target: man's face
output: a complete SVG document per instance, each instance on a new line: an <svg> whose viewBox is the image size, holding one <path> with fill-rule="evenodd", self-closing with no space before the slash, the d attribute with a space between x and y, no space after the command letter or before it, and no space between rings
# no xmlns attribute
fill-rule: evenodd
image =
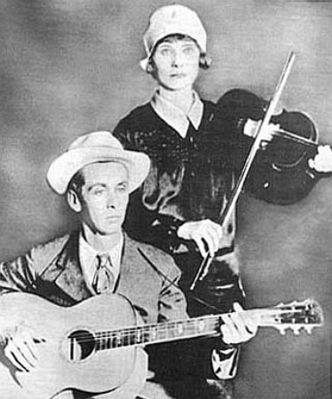
<svg viewBox="0 0 332 399"><path fill-rule="evenodd" d="M197 77L199 70L199 62L200 52L198 46L192 39L188 38L178 39L170 38L158 44L153 56L153 61L155 69L154 76L160 85L169 90L174 91L192 87Z"/></svg>
<svg viewBox="0 0 332 399"><path fill-rule="evenodd" d="M93 231L102 235L109 235L120 232L125 217L129 196L128 185L128 171L122 164L115 162L108 162L104 163L96 163L85 166L82 170L84 178L84 183L81 190L81 194L82 210L81 215L82 221L86 223Z"/></svg>

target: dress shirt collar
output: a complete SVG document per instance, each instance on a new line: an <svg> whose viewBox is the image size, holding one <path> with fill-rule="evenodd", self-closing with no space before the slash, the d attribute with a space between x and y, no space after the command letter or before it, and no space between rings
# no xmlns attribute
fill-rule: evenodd
<svg viewBox="0 0 332 399"><path fill-rule="evenodd" d="M101 252L94 249L84 238L82 232L80 232L79 237L79 258L82 269L87 285L91 290L92 283L96 268L95 263L96 256ZM118 278L120 273L121 258L124 241L123 233L121 236L119 243L111 249L107 251L103 251L102 253L106 253L110 255L111 260L112 264L112 271L113 275L116 282Z"/></svg>
<svg viewBox="0 0 332 399"><path fill-rule="evenodd" d="M203 112L203 104L198 95L194 90L193 93L193 103L187 114L186 114L179 108L166 99L161 95L159 90L157 89L154 94L151 100L151 105L156 113L169 125L175 129L183 138L186 136L189 125L190 122L197 131L202 120Z"/></svg>

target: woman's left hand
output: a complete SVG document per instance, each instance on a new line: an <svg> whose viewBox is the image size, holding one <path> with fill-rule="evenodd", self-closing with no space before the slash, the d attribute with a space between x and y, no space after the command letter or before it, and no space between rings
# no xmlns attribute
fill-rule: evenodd
<svg viewBox="0 0 332 399"><path fill-rule="evenodd" d="M309 159L308 163L309 167L320 173L327 173L332 172L332 151L330 146L328 145L321 145L319 146L318 147L318 152L313 159Z"/></svg>

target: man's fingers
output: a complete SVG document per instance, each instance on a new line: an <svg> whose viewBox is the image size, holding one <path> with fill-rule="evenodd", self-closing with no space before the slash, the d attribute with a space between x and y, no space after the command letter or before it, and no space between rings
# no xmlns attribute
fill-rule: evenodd
<svg viewBox="0 0 332 399"><path fill-rule="evenodd" d="M241 314L233 312L230 317L237 333L238 335L238 339L242 339L245 340L248 333L245 323Z"/></svg>
<svg viewBox="0 0 332 399"><path fill-rule="evenodd" d="M20 371L25 371L25 370L21 364L19 363L14 355L8 345L7 346L4 351L4 353L8 360Z"/></svg>
<svg viewBox="0 0 332 399"><path fill-rule="evenodd" d="M36 357L33 355L31 350L26 343L21 343L16 345L15 351L14 353L17 359L24 367L25 368L29 370L36 365Z"/></svg>
<svg viewBox="0 0 332 399"><path fill-rule="evenodd" d="M29 352L31 356L31 360L32 360L34 365L36 365L37 357L37 342L40 342L39 338L35 339L31 336L28 334L25 338L25 342Z"/></svg>
<svg viewBox="0 0 332 399"><path fill-rule="evenodd" d="M37 346L29 331L24 329L20 327L13 328L13 333L9 335L7 344L5 348L5 354L9 360L13 363L18 370L23 371L28 371L32 368L36 366L37 362Z"/></svg>
<svg viewBox="0 0 332 399"><path fill-rule="evenodd" d="M221 318L223 319L224 323L221 327L221 331L223 340L226 344L231 344L238 343L238 332L231 320L230 315L226 315Z"/></svg>
<svg viewBox="0 0 332 399"><path fill-rule="evenodd" d="M22 355L22 354L19 349L15 346L14 345L10 345L5 348L5 354L6 356L15 367L20 371L24 371L28 372L29 371L31 367L29 364Z"/></svg>
<svg viewBox="0 0 332 399"><path fill-rule="evenodd" d="M235 312L239 312L243 311L243 307L237 302L236 301L233 305L233 308Z"/></svg>
<svg viewBox="0 0 332 399"><path fill-rule="evenodd" d="M248 315L247 313L243 312L243 308L236 302L233 307L235 312L230 313L223 316L224 325L221 326L221 331L223 335L223 339L225 343L230 344L236 344L248 341L250 339L256 334L258 327L258 320Z"/></svg>
<svg viewBox="0 0 332 399"><path fill-rule="evenodd" d="M25 360L27 364L28 364L32 367L35 367L37 363L37 358L32 348L25 342L21 345L20 344L19 351L21 352L22 356Z"/></svg>
<svg viewBox="0 0 332 399"><path fill-rule="evenodd" d="M255 335L258 329L259 321L259 317L254 315L243 312L244 310L240 304L236 302L235 304L234 302L233 308L235 312L239 313L243 321L244 326L247 332L253 335Z"/></svg>

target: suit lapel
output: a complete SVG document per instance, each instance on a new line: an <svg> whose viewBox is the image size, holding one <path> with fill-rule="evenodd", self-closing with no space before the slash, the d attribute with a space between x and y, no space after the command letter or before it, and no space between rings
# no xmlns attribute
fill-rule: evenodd
<svg viewBox="0 0 332 399"><path fill-rule="evenodd" d="M74 300L78 302L92 296L91 292L87 286L84 277L79 261L78 246L78 232L73 232L59 254L45 271L43 278L57 285L59 289ZM121 262L121 269L115 292L131 298L141 295L141 292L135 288L145 286L145 281L147 269L147 261L143 258L138 249L138 244L124 233L124 244Z"/></svg>
<svg viewBox="0 0 332 399"><path fill-rule="evenodd" d="M68 295L76 301L81 301L91 296L91 293L87 287L81 267L79 263L78 246L78 232L73 232L57 258L55 260L50 266L47 271L48 279L51 279L64 293Z"/></svg>
<svg viewBox="0 0 332 399"><path fill-rule="evenodd" d="M116 292L124 295L130 297L132 297L135 292L135 287L145 287L144 280L146 275L146 271L147 267L146 262L142 257L138 249L137 243L130 238L125 234L124 237L124 245L121 263L121 271Z"/></svg>

